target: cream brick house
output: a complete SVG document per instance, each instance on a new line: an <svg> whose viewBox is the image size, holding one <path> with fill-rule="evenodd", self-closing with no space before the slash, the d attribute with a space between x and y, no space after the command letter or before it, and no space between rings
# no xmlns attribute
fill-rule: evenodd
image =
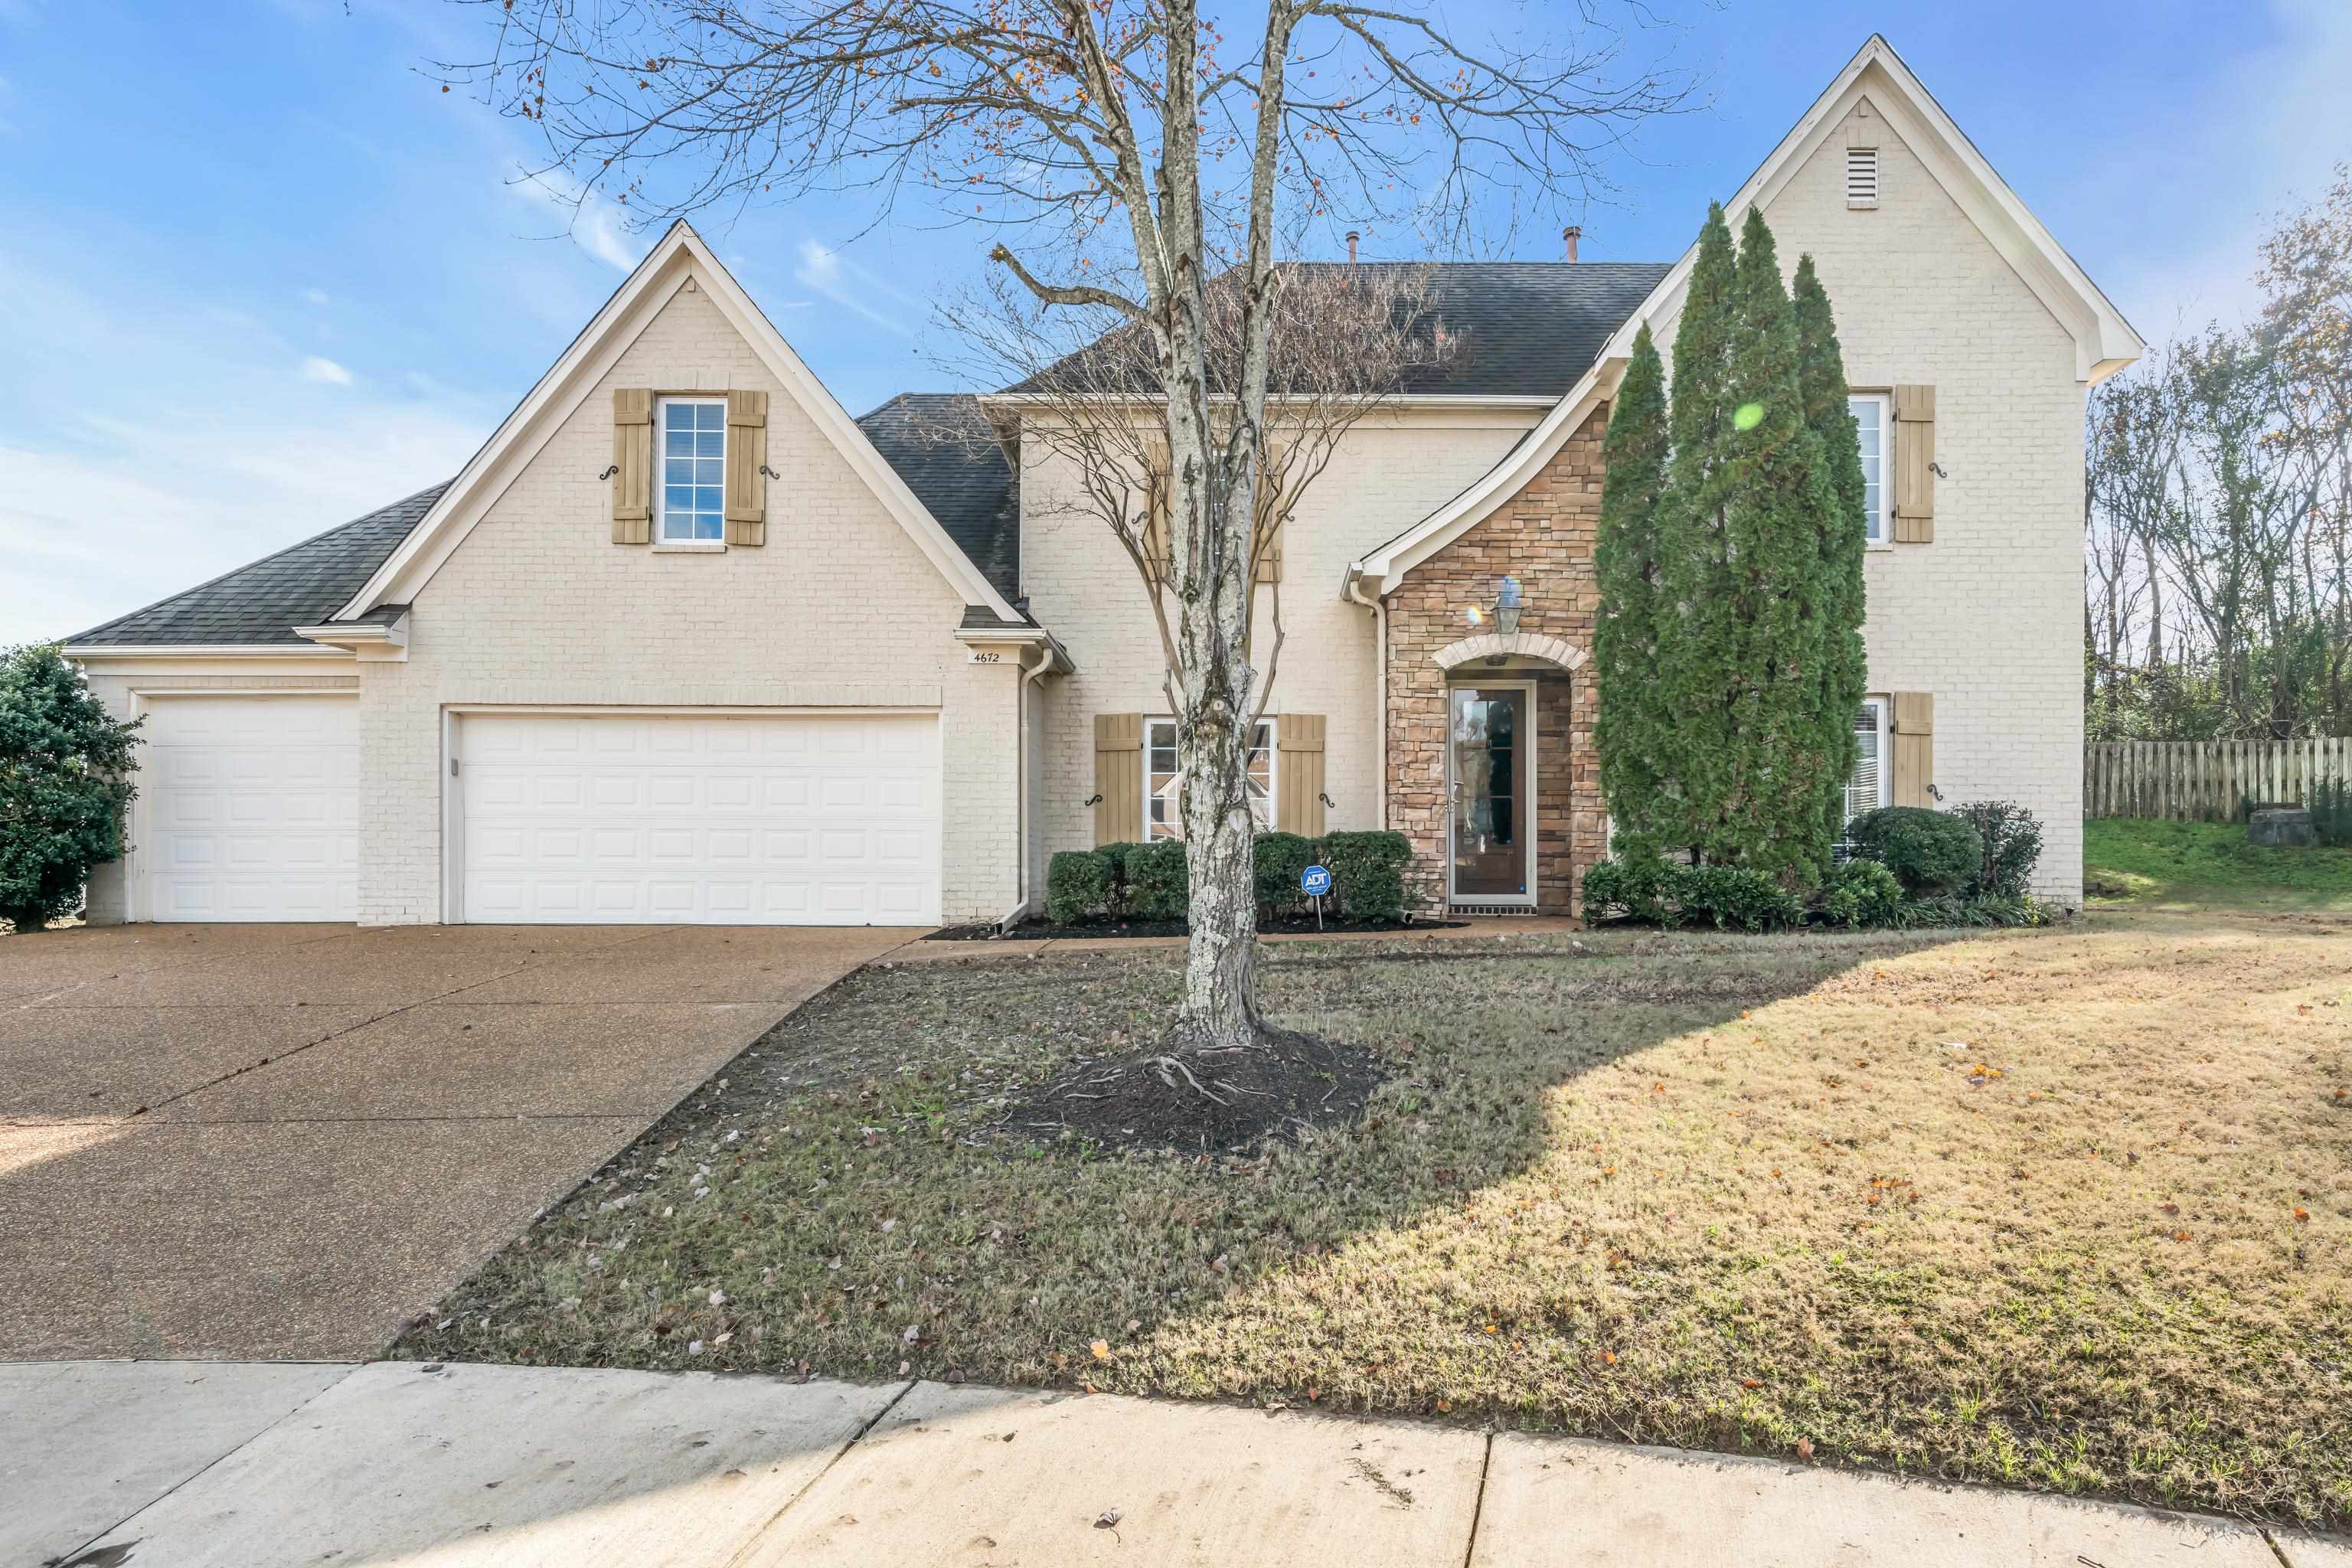
<svg viewBox="0 0 2352 1568"><path fill-rule="evenodd" d="M1064 505L1072 478L1022 436L1020 398L906 397L852 420L688 227L668 234L456 479L72 640L68 648L120 710L147 713L149 748L126 860L93 879L91 918L925 924L1013 919L1038 901L1052 851L1166 832L1176 758L1144 590L1108 531ZM1641 322L1670 344L1690 257L1670 263L1460 265L1440 268L1441 311L1471 349L1443 384L1409 389L1363 425L1286 515L1280 566L1288 645L1255 767L1269 824L1306 832L1390 825L1412 837L1429 886L1459 906L1566 909L1607 837L1590 738L1595 692L1580 673L1596 607L1591 561L1608 403ZM1989 166L1883 39L1873 37L1726 205L1762 207L1788 259L1812 253L1834 304L1870 470L1867 755L1853 803L2015 798L2044 822L2043 894L2079 899L2082 419L2085 389L2142 352L2134 331ZM1506 576L1525 603L1497 617Z"/></svg>

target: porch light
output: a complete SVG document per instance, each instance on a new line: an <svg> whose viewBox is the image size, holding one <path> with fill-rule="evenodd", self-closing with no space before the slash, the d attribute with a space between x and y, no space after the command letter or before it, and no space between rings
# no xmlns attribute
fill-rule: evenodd
<svg viewBox="0 0 2352 1568"><path fill-rule="evenodd" d="M1523 605L1521 585L1516 576L1507 576L1502 579L1495 608L1498 628L1503 636L1512 636L1517 633Z"/></svg>

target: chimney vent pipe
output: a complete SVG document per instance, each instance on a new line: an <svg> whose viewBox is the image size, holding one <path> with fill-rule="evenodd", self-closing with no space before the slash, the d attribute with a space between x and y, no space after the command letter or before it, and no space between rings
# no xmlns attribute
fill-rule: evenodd
<svg viewBox="0 0 2352 1568"><path fill-rule="evenodd" d="M1563 229L1562 235L1566 262L1576 263L1579 258L1579 246L1581 231L1579 226L1569 226Z"/></svg>

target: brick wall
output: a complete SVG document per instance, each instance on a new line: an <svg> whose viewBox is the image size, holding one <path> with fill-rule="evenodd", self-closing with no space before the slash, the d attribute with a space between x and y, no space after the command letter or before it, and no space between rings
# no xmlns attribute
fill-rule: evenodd
<svg viewBox="0 0 2352 1568"><path fill-rule="evenodd" d="M1424 885L1442 897L1445 886L1448 684L1482 679L1537 679L1537 896L1539 909L1566 912L1576 907L1583 869L1599 858L1604 837L1597 765L1591 748L1596 694L1590 679L1550 665L1516 659L1498 668L1478 661L1449 672L1436 661L1440 651L1475 633L1465 609L1491 605L1504 575L1518 577L1528 604L1518 625L1521 636L1549 636L1588 652L1599 599L1592 563L1601 491L1601 440L1607 422L1604 405L1517 496L1411 573L1388 603L1389 825L1410 837Z"/></svg>

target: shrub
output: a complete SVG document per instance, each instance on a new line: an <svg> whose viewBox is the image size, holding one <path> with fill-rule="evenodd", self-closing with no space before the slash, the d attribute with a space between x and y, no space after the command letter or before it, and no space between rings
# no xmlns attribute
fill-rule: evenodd
<svg viewBox="0 0 2352 1568"><path fill-rule="evenodd" d="M1922 898L1904 900L1886 923L1894 929L1909 930L1934 927L2034 927L2050 923L2049 907L2030 897L2009 898L1992 897L1966 898L1947 893Z"/></svg>
<svg viewBox="0 0 2352 1568"><path fill-rule="evenodd" d="M1253 874L1255 900L1263 917L1273 917L1295 909L1304 898L1300 884L1301 873L1315 861L1317 844L1307 837L1282 831L1257 834L1253 842Z"/></svg>
<svg viewBox="0 0 2352 1568"><path fill-rule="evenodd" d="M1874 860L1856 858L1834 866L1823 889L1821 910L1830 922L1850 929L1883 926L1893 921L1904 897L1898 879L1884 865Z"/></svg>
<svg viewBox="0 0 2352 1568"><path fill-rule="evenodd" d="M0 653L0 914L20 932L35 931L79 907L89 869L121 855L123 812L136 792L131 781L138 721L118 721L91 693L79 672L51 645L38 645Z"/></svg>
<svg viewBox="0 0 2352 1568"><path fill-rule="evenodd" d="M1668 887L1676 904L1682 924L1709 920L1717 929L1756 931L1781 929L1802 923L1804 913L1803 900L1766 872L1740 866L1668 867Z"/></svg>
<svg viewBox="0 0 2352 1568"><path fill-rule="evenodd" d="M1856 856L1883 863L1894 873L1908 895L1949 893L1969 888L1978 874L1984 861L1984 842L1975 827L1960 816L1919 807L1882 807L1857 816L1847 830Z"/></svg>
<svg viewBox="0 0 2352 1568"><path fill-rule="evenodd" d="M1047 877L1047 917L1055 922L1067 924L1108 912L1113 882L1112 861L1103 850L1058 851L1050 858Z"/></svg>
<svg viewBox="0 0 2352 1568"><path fill-rule="evenodd" d="M2334 847L2352 847L2352 780L2334 778L2320 781L2313 786L2310 809L2320 845Z"/></svg>
<svg viewBox="0 0 2352 1568"><path fill-rule="evenodd" d="M1965 820L1979 833L1983 844L1979 869L1967 889L1972 896L2016 899L2027 896L2042 848L2042 827L2031 812L2020 804L2005 801L1985 801L1953 807L1947 815Z"/></svg>
<svg viewBox="0 0 2352 1568"><path fill-rule="evenodd" d="M1392 921L1402 920L1405 906L1404 872L1411 857L1411 844L1402 833L1391 830L1330 833L1324 841L1325 864L1331 872L1341 915L1359 921Z"/></svg>
<svg viewBox="0 0 2352 1568"><path fill-rule="evenodd" d="M1129 911L1127 868L1129 857L1143 846L1131 841L1122 841L1098 847L1096 851L1105 860L1108 879L1108 889L1105 902L1105 914L1112 919L1124 918Z"/></svg>
<svg viewBox="0 0 2352 1568"><path fill-rule="evenodd" d="M1189 872L1184 844L1181 840L1167 839L1126 847L1122 858L1124 890L1122 912L1131 919L1156 921L1180 921L1187 919L1189 909Z"/></svg>
<svg viewBox="0 0 2352 1568"><path fill-rule="evenodd" d="M1582 884L1584 917L1588 920L1632 919L1646 921L1664 921L1668 915L1664 901L1664 889L1673 868L1654 854L1631 853L1597 863L1587 871Z"/></svg>

